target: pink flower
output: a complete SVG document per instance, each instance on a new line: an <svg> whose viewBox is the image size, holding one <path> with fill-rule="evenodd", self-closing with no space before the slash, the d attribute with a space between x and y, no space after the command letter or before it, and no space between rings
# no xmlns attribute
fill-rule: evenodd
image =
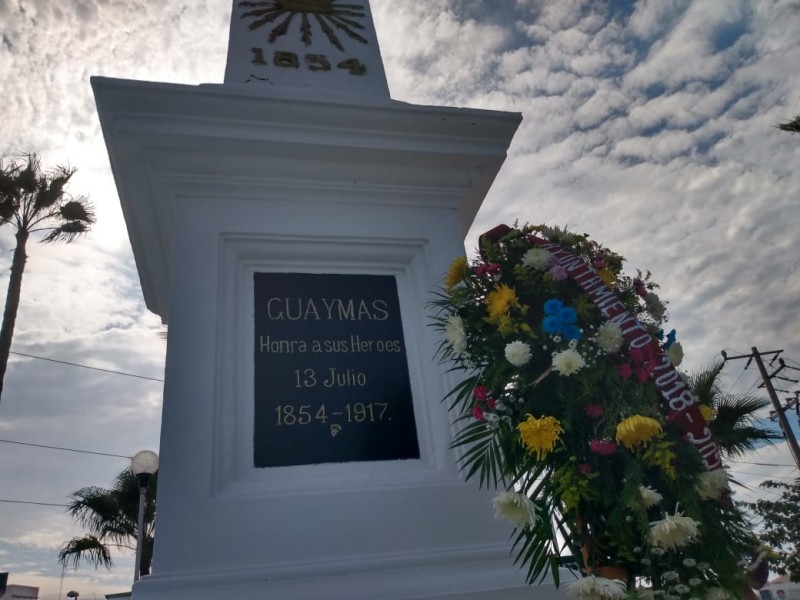
<svg viewBox="0 0 800 600"><path fill-rule="evenodd" d="M617 447L615 443L610 441L604 440L592 440L590 443L590 451L596 454L603 456L607 456L612 454L616 452Z"/></svg>
<svg viewBox="0 0 800 600"><path fill-rule="evenodd" d="M555 265L550 268L549 273L554 281L561 281L566 280L568 276L565 268L561 265Z"/></svg>
<svg viewBox="0 0 800 600"><path fill-rule="evenodd" d="M627 363L624 363L618 366L619 374L623 379L628 379L633 373L633 369L631 365Z"/></svg>
<svg viewBox="0 0 800 600"><path fill-rule="evenodd" d="M600 269L604 268L606 265L604 258L602 256L596 255L598 256L593 257L592 262L593 267Z"/></svg>
<svg viewBox="0 0 800 600"><path fill-rule="evenodd" d="M496 406L496 400L492 399L488 399L487 398L486 403L488 410L493 411L495 410Z"/></svg>
<svg viewBox="0 0 800 600"><path fill-rule="evenodd" d="M581 463L578 467L580 473L584 475L587 475L593 471L593 467L589 463L583 462L585 463Z"/></svg>
<svg viewBox="0 0 800 600"><path fill-rule="evenodd" d="M484 416L484 412L482 408L477 404L475 404L472 409L472 417L479 421L483 421L485 417Z"/></svg>
<svg viewBox="0 0 800 600"><path fill-rule="evenodd" d="M476 400L481 401L485 401L487 398L488 389L484 386L476 386L473 391L473 394Z"/></svg>
<svg viewBox="0 0 800 600"><path fill-rule="evenodd" d="M585 414L591 418L596 419L600 417L604 412L602 407L598 405L593 404L589 404L584 407Z"/></svg>

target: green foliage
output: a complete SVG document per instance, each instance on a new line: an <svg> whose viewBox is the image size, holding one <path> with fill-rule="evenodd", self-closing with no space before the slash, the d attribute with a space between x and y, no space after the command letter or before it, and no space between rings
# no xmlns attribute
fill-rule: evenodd
<svg viewBox="0 0 800 600"><path fill-rule="evenodd" d="M777 555L770 564L774 571L782 575L790 573L792 582L800 582L800 477L791 483L781 482L769 480L762 483L760 487L780 493L780 497L774 500L760 500L746 505L761 518L762 530L761 537L772 549L777 551Z"/></svg>
<svg viewBox="0 0 800 600"><path fill-rule="evenodd" d="M36 154L27 154L24 164L13 160L5 163L0 160L0 225L11 222L17 230L25 230L28 234L38 231L47 231L45 241L71 241L78 235L87 232L96 220L90 202L84 197L71 197L66 191L66 187L74 174L75 168L59 166L48 172L42 171L41 160Z"/></svg>
<svg viewBox="0 0 800 600"><path fill-rule="evenodd" d="M139 500L140 496L138 480L129 468L115 478L111 488L92 486L82 488L73 493L67 511L86 531L84 535L70 540L64 544L58 555L58 562L65 566L72 565L76 570L83 560L96 567L113 568L112 549L136 550ZM148 574L152 555L157 486L157 473L151 477L145 502L142 562L141 573Z"/></svg>

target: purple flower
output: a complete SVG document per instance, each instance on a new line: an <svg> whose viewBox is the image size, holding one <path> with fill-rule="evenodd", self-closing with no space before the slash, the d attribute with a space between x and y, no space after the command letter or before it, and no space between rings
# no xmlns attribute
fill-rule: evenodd
<svg viewBox="0 0 800 600"><path fill-rule="evenodd" d="M556 265L551 267L549 272L551 276L554 281L565 281L568 277L566 269L560 265Z"/></svg>

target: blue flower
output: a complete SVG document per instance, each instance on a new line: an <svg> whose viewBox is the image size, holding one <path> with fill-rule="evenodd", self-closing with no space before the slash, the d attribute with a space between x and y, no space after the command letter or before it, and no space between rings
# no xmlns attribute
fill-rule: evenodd
<svg viewBox="0 0 800 600"><path fill-rule="evenodd" d="M571 324L575 322L577 317L577 314L574 308L570 307L562 307L558 313L558 317L564 326Z"/></svg>
<svg viewBox="0 0 800 600"><path fill-rule="evenodd" d="M544 310L545 314L550 315L557 315L563 307L563 301L554 298L549 300L544 303Z"/></svg>
<svg viewBox="0 0 800 600"><path fill-rule="evenodd" d="M674 344L676 340L676 330L672 329L666 337L666 339L663 344L663 347L665 350L670 348Z"/></svg>
<svg viewBox="0 0 800 600"><path fill-rule="evenodd" d="M568 324L562 327L562 332L563 336L568 340L580 340L582 335L580 329L576 325L572 324Z"/></svg>
<svg viewBox="0 0 800 600"><path fill-rule="evenodd" d="M549 315L544 317L542 324L544 331L549 334L556 334L561 331L562 323L557 316Z"/></svg>

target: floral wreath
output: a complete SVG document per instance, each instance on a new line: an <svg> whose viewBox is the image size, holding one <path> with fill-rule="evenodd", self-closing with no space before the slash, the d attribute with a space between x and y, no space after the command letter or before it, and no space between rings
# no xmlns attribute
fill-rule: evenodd
<svg viewBox="0 0 800 600"><path fill-rule="evenodd" d="M567 591L581 600L610 600L643 594L667 600L739 597L754 579L746 568L756 543L743 512L731 502L728 479L707 424L714 411L699 402L677 369L683 354L674 329L665 333L667 312L648 273L622 274L623 258L584 236L545 226L510 227L502 225L481 236L479 256L471 262L460 256L450 265L432 322L444 335L439 357L465 376L446 398L459 429L452 446L461 449L460 465L466 476L502 490L493 499L496 515L511 520L516 526L511 552L531 583L542 580L550 573L558 585L558 566L576 566L582 575Z"/></svg>

